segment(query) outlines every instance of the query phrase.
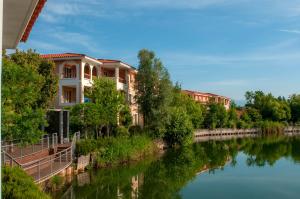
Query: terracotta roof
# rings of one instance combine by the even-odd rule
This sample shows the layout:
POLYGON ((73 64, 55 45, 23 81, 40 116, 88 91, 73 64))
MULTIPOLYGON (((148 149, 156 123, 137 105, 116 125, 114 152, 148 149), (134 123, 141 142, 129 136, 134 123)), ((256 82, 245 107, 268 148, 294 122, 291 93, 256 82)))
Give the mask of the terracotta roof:
POLYGON ((45 4, 47 0, 39 0, 37 4, 29 21, 21 38, 22 43, 23 42, 26 42, 28 38, 33 26, 37 19, 45 4))
POLYGON ((41 57, 46 59, 57 58, 62 58, 77 57, 81 57, 85 56, 84 54, 72 53, 62 53, 58 54, 48 54, 40 55, 41 57))
POLYGON ((87 57, 96 61, 98 62, 100 61, 92 57, 88 56, 84 54, 74 53, 59 53, 57 54, 49 54, 39 55, 43 58, 48 59, 65 58, 79 57, 84 58, 82 57, 87 57))
POLYGON ((97 60, 103 63, 120 63, 121 61, 120 60, 116 60, 104 59, 99 59, 97 60))
POLYGON ((119 60, 104 59, 99 59, 97 60, 105 64, 106 63, 121 63, 125 64, 129 66, 133 69, 136 70, 136 68, 126 63, 119 60))
POLYGON ((197 91, 186 90, 182 90, 182 92, 192 94, 202 95, 209 96, 219 97, 227 99, 231 99, 230 98, 223 96, 215 94, 210 93, 206 93, 197 91))

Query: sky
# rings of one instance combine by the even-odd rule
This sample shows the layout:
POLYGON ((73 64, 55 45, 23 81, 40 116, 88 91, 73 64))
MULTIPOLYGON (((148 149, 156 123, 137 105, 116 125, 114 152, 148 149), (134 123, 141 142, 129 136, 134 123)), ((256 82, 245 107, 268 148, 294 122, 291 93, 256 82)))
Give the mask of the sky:
POLYGON ((156 55, 163 63, 170 73, 173 82, 179 82, 183 89, 195 90, 214 93, 230 97, 238 102, 242 102, 245 92, 249 90, 261 90, 265 92, 271 92, 276 96, 288 96, 294 93, 300 93, 300 0, 62 0, 48 0, 42 12, 35 25, 27 42, 19 45, 20 49, 35 49, 40 53, 60 53, 67 52, 82 53, 96 58, 119 59, 134 66, 138 66, 137 52, 144 48, 154 51, 156 55))

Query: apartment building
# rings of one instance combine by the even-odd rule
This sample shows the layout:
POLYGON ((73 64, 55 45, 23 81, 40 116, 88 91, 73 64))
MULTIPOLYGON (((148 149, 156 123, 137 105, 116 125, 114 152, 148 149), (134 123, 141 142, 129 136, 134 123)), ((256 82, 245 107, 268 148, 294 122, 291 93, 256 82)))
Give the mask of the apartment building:
POLYGON ((134 125, 142 125, 142 120, 138 110, 138 106, 136 103, 134 98, 135 94, 135 77, 137 73, 136 69, 128 64, 118 60, 98 59, 83 54, 73 53, 63 53, 61 54, 45 54, 40 57, 51 60, 56 64, 56 73, 59 78, 59 82, 58 95, 54 103, 56 108, 62 108, 89 101, 84 94, 84 90, 90 88, 93 84, 93 79, 99 77, 111 77, 116 83, 117 89, 123 92, 129 104, 131 111, 134 125))
POLYGON ((202 104, 206 104, 205 105, 211 102, 219 103, 223 104, 227 111, 230 107, 230 102, 231 102, 230 98, 214 94, 210 93, 206 93, 202 92, 187 90, 183 90, 182 92, 190 96, 196 101, 202 104))

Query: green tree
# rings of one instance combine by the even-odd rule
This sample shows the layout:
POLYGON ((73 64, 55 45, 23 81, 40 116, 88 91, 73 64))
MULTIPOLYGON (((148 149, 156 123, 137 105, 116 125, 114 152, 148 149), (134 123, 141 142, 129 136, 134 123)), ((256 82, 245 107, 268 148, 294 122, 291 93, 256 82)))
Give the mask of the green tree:
POLYGON ((31 68, 23 65, 19 65, 7 59, 3 59, 3 67, 2 90, 2 125, 2 139, 10 140, 13 139, 23 139, 24 142, 33 142, 37 140, 43 133, 40 129, 41 126, 47 124, 44 118, 45 110, 37 106, 37 103, 40 97, 40 93, 39 92, 41 89, 40 85, 43 84, 43 77, 37 73, 31 68))
POLYGON ((171 145, 177 145, 175 144, 182 145, 187 145, 191 143, 193 138, 193 126, 191 121, 185 110, 181 108, 177 108, 175 107, 170 110, 170 114, 169 119, 166 126, 166 133, 164 137, 165 140, 171 145))
POLYGON ((216 103, 210 103, 208 106, 208 111, 205 118, 205 124, 207 128, 213 129, 218 128, 222 128, 226 126, 228 117, 227 116, 227 112, 225 108, 222 104, 216 103))
POLYGON ((253 108, 259 111, 260 115, 261 115, 263 120, 282 121, 287 121, 291 118, 291 113, 290 108, 287 102, 287 101, 282 98, 275 98, 271 93, 267 94, 266 94, 261 91, 249 92, 248 90, 245 95, 247 103, 246 106, 247 107, 253 108))
POLYGON ((111 128, 118 124, 118 116, 120 116, 120 121, 126 123, 126 124, 131 123, 130 119, 127 114, 125 119, 122 117, 124 112, 126 113, 126 108, 128 114, 128 109, 125 103, 123 94, 117 91, 115 83, 112 79, 104 77, 102 78, 94 79, 94 83, 91 89, 87 90, 85 94, 92 101, 84 104, 78 104, 72 107, 71 112, 71 117, 70 122, 72 127, 78 130, 84 131, 87 137, 89 132, 93 132, 92 135, 96 135, 98 137, 103 127, 106 127, 107 131, 107 135, 110 135, 111 128))
POLYGON ((181 107, 185 110, 191 121, 194 129, 198 129, 202 127, 204 119, 203 115, 203 111, 204 107, 189 96, 183 93, 182 93, 180 85, 177 82, 173 89, 173 99, 171 105, 173 107, 181 107))
POLYGON ((290 107, 291 111, 291 121, 294 123, 300 122, 300 95, 297 95, 295 94, 291 96, 289 100, 290 107))
POLYGON ((120 124, 128 128, 131 124, 132 126, 132 117, 130 109, 128 105, 124 105, 124 106, 120 112, 119 121, 120 119, 120 124))
POLYGON ((8 58, 15 63, 20 66, 31 68, 32 70, 36 72, 43 77, 43 81, 40 83, 39 98, 36 105, 39 107, 45 108, 49 108, 52 104, 53 100, 57 93, 58 85, 58 80, 57 76, 55 72, 55 66, 54 62, 41 58, 39 54, 34 51, 30 49, 27 51, 23 51, 15 50, 17 51, 8 58))
POLYGON ((140 110, 143 115, 144 121, 145 126, 151 129, 158 136, 162 136, 165 131, 164 124, 166 122, 168 113, 169 106, 171 102, 172 84, 170 80, 169 74, 167 70, 159 59, 155 57, 154 52, 144 49, 138 53, 139 62, 138 73, 136 78, 137 84, 137 103, 139 104, 140 110))
POLYGON ((238 117, 237 114, 236 109, 236 105, 232 100, 229 111, 228 112, 228 122, 227 120, 228 125, 226 125, 230 128, 236 128, 237 126, 238 117))

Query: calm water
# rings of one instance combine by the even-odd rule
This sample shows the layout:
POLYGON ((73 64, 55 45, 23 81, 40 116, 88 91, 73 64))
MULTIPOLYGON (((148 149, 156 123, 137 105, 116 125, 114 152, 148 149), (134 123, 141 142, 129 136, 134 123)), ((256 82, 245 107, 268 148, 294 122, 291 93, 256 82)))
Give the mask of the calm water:
POLYGON ((60 192, 53 195, 57 198, 97 198, 101 199, 118 198, 149 198, 153 199, 184 198, 190 199, 209 198, 217 198, 228 199, 236 198, 251 199, 255 198, 272 199, 279 199, 300 198, 300 138, 276 137, 278 138, 267 138, 245 139, 220 142, 210 142, 194 144, 192 147, 169 151, 160 158, 150 158, 137 164, 124 167, 109 169, 104 169, 83 173, 75 177, 69 186, 60 192))

